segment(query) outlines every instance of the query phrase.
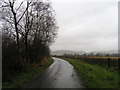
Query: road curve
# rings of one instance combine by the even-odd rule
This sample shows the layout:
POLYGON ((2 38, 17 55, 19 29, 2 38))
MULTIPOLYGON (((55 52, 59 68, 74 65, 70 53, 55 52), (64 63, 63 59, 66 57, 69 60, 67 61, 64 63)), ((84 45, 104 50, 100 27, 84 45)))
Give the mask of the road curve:
POLYGON ((66 61, 62 59, 57 58, 53 58, 54 60, 53 64, 47 69, 38 77, 26 85, 26 88, 83 88, 83 86, 82 86, 79 78, 76 72, 71 64, 70 64, 66 61))

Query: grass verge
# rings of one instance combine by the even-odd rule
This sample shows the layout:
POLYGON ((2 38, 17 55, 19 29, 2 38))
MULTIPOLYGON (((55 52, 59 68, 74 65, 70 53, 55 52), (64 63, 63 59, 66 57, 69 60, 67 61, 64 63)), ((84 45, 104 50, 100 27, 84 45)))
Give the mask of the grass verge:
POLYGON ((73 59, 65 58, 62 59, 69 61, 68 62, 72 64, 78 73, 81 79, 81 80, 87 89, 88 88, 119 88, 118 81, 118 72, 111 72, 111 71, 106 69, 99 66, 93 65, 83 62, 73 59))
POLYGON ((24 88, 24 85, 28 82, 34 79, 40 75, 46 68, 50 66, 53 62, 52 58, 49 58, 49 62, 46 64, 45 65, 34 68, 31 72, 25 73, 20 74, 20 75, 15 78, 10 82, 8 82, 2 83, 2 88, 24 88))

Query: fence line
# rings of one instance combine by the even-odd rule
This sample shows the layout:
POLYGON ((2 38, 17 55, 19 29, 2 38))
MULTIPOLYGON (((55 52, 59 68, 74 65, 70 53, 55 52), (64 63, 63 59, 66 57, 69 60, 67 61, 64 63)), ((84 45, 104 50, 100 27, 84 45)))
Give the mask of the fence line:
POLYGON ((104 57, 90 56, 60 56, 58 57, 70 58, 82 61, 92 64, 96 64, 102 66, 108 67, 109 68, 113 68, 117 70, 118 70, 119 66, 118 68, 119 64, 118 66, 118 62, 120 59, 120 57, 104 57))

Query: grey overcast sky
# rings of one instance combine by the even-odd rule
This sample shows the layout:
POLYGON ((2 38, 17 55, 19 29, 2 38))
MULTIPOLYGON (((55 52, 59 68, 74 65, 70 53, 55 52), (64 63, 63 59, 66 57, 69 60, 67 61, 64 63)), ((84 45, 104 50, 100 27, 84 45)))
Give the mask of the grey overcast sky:
POLYGON ((59 50, 65 50, 84 51, 93 51, 112 50, 117 50, 118 48, 118 0, 51 0, 53 9, 55 10, 56 14, 57 25, 59 26, 57 38, 56 37, 55 41, 50 47, 52 51, 59 50))

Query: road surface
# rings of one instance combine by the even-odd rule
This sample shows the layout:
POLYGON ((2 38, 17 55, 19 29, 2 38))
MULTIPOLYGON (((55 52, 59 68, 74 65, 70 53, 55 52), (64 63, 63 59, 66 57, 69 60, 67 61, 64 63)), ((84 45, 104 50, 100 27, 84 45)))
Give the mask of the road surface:
POLYGON ((53 64, 47 69, 38 77, 26 85, 26 88, 83 88, 83 86, 82 86, 79 78, 76 72, 71 64, 70 64, 66 61, 62 59, 57 58, 53 58, 54 60, 53 64))

